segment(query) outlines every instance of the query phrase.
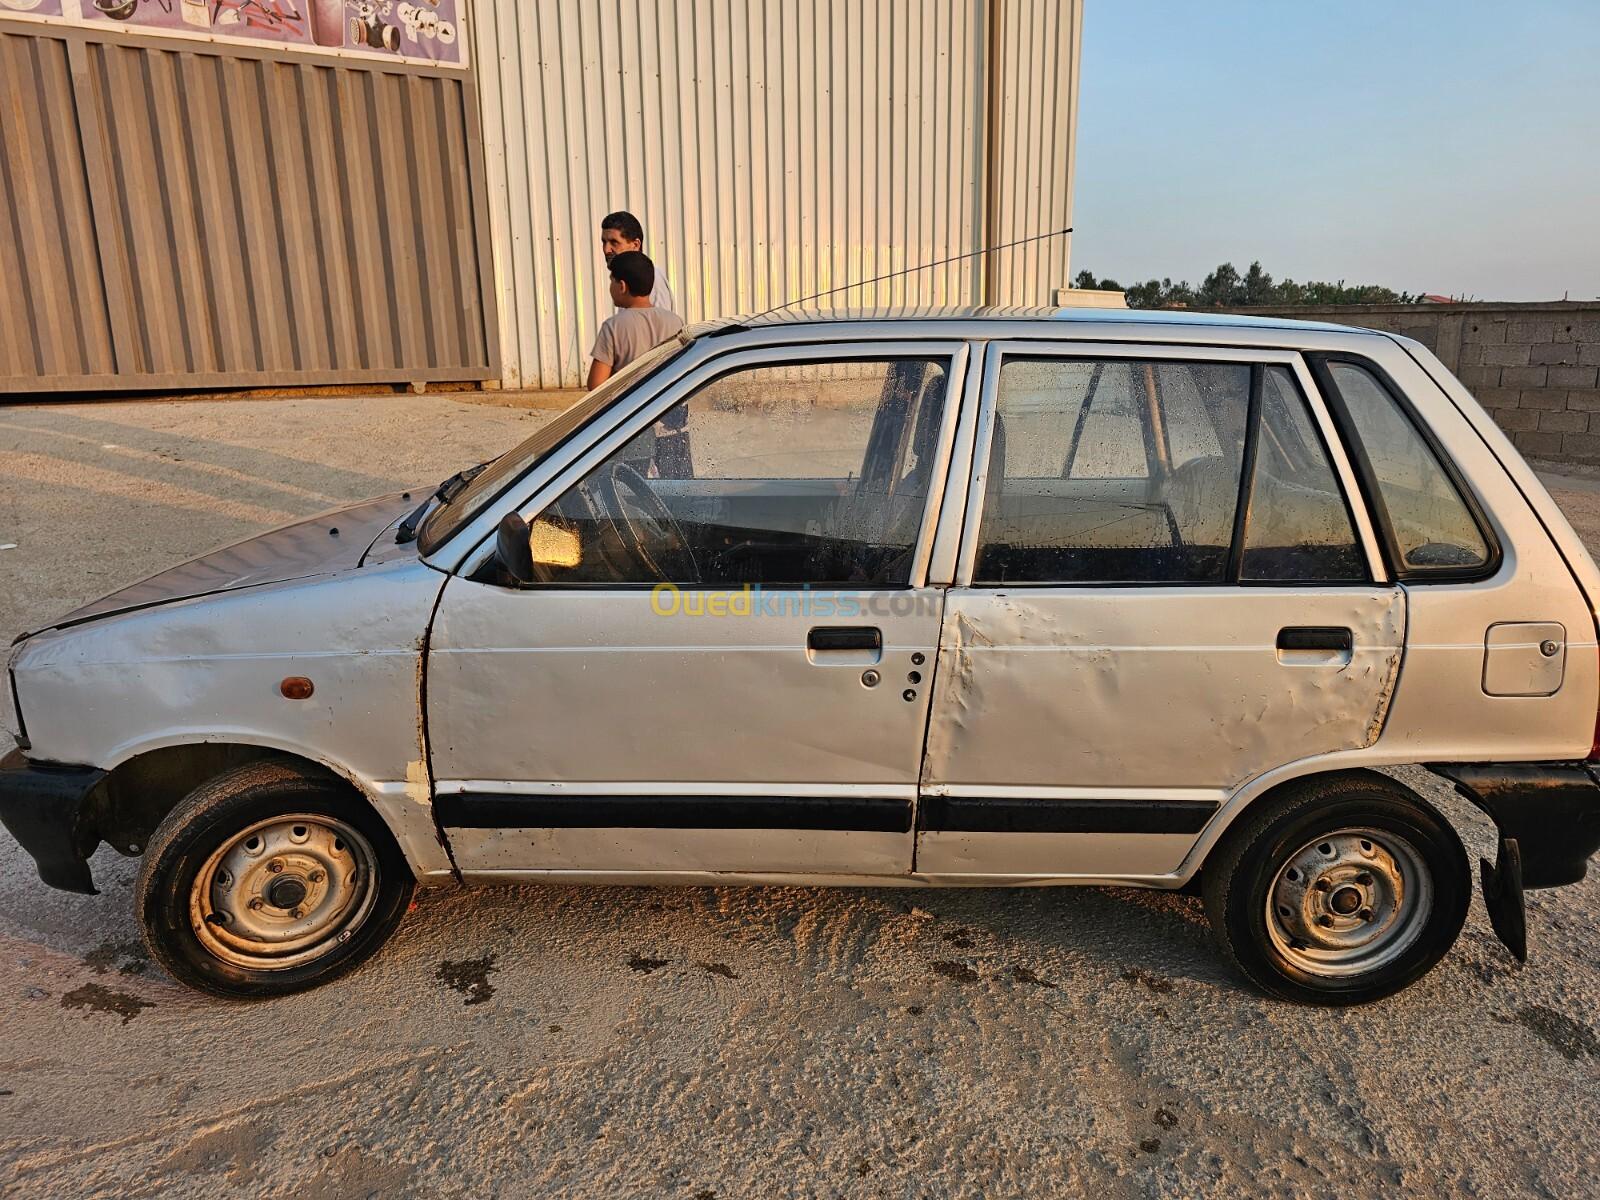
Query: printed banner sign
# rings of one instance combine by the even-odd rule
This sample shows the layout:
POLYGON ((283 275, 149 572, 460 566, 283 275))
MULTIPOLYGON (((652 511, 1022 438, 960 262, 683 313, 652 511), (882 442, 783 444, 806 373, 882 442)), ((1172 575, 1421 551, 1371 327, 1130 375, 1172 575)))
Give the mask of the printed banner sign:
POLYGON ((387 52, 408 58, 422 58, 455 65, 462 61, 462 24, 458 10, 459 0, 346 0, 345 6, 350 12, 344 45, 348 48, 387 52))
POLYGON ((204 32, 290 44, 310 44, 314 42, 310 21, 305 10, 308 0, 84 0, 82 8, 85 17, 98 22, 117 23, 130 27, 204 32))
MULTIPOLYGON (((464 0, 79 0, 83 18, 91 23, 152 30, 185 31, 273 42, 293 46, 321 46, 459 66, 464 60, 464 0)), ((63 0, 0 0, 0 16, 9 10, 44 16, 63 16, 63 0)))

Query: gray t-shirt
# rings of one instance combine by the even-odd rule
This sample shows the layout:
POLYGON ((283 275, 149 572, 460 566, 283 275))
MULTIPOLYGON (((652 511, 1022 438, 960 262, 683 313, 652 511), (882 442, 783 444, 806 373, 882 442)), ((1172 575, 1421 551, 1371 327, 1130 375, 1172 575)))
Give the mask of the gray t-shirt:
POLYGON ((595 361, 609 363, 615 372, 682 331, 685 323, 674 312, 653 307, 620 308, 600 326, 591 356, 595 361))

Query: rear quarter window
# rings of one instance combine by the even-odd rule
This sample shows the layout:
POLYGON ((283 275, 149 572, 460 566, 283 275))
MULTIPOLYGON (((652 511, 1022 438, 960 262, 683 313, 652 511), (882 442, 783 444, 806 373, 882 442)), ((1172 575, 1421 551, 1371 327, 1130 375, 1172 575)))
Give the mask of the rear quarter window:
POLYGON ((1375 514, 1389 530, 1394 569, 1402 577, 1471 573, 1488 568, 1495 554, 1469 503, 1440 458, 1388 385, 1367 367, 1343 361, 1328 361, 1324 367, 1348 426, 1347 432, 1357 443, 1368 468, 1369 484, 1382 511, 1375 514))

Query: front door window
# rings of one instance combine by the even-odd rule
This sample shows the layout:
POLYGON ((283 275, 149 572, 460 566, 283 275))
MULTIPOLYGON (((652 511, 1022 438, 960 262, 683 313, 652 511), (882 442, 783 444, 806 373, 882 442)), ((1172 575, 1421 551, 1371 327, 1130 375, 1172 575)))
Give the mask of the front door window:
POLYGON ((923 513, 945 395, 946 367, 942 361, 896 358, 753 367, 724 374, 672 408, 544 510, 531 524, 536 570, 544 583, 596 585, 808 586, 813 587, 906 586, 923 513))

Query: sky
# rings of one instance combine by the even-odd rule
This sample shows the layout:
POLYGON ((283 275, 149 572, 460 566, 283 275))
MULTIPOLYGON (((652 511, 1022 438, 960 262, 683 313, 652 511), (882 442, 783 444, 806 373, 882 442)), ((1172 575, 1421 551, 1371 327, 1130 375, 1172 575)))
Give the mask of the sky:
POLYGON ((1275 278, 1334 280, 1488 300, 1600 299, 1600 0, 1277 0, 1085 0, 1071 267, 1128 284, 1163 275, 1196 283, 1223 260, 1242 270, 1257 258, 1275 278))

